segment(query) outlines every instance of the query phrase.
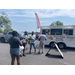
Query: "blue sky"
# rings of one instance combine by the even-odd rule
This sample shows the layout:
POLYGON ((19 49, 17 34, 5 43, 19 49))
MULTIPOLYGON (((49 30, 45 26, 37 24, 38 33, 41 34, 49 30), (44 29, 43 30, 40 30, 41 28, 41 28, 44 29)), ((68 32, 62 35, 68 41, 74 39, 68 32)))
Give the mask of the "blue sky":
MULTIPOLYGON (((18 32, 22 31, 26 31, 31 32, 32 31, 36 31, 37 21, 36 23, 35 11, 37 13, 40 21, 40 25, 43 26, 47 26, 51 24, 53 22, 57 21, 58 20, 64 23, 64 25, 75 25, 75 9, 0 9, 0 12, 4 12, 9 16, 7 17, 11 20, 12 26, 13 29, 18 31, 18 32)), ((39 31, 38 29, 37 31, 39 31)))

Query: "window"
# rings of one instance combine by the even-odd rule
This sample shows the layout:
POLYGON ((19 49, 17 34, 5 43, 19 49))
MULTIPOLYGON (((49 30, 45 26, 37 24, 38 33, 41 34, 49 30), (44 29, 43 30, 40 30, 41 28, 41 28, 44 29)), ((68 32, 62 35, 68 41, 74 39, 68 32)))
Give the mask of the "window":
POLYGON ((12 32, 7 33, 11 35, 12 35, 12 32))
POLYGON ((62 29, 51 29, 51 35, 62 35, 62 29))
POLYGON ((64 29, 64 34, 69 35, 73 35, 73 29, 64 29))
POLYGON ((42 34, 48 34, 49 36, 50 32, 50 29, 43 29, 42 32, 42 34))

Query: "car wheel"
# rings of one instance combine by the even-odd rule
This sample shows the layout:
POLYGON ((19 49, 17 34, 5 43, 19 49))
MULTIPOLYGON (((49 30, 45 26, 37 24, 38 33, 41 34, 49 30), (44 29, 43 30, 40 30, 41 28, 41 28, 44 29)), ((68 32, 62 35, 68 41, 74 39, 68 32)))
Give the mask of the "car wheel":
POLYGON ((1 42, 4 43, 5 43, 5 39, 3 38, 1 38, 1 42))

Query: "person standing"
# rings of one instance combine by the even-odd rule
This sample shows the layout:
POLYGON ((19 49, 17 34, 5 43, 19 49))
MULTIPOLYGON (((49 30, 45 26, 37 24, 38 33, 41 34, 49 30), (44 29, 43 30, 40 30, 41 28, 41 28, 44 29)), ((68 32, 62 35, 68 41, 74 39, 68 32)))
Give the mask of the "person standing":
POLYGON ((32 32, 32 33, 30 37, 29 36, 30 42, 30 49, 29 53, 31 53, 32 46, 33 46, 35 50, 34 49, 34 53, 36 53, 36 50, 35 39, 36 38, 33 31, 32 32))
POLYGON ((39 36, 39 42, 40 40, 39 46, 39 50, 38 54, 40 54, 40 50, 42 47, 42 53, 43 53, 45 40, 47 40, 47 39, 46 35, 42 34, 39 36))
POLYGON ((27 32, 27 37, 26 41, 27 45, 26 44, 26 49, 28 49, 29 40, 29 36, 27 32))
POLYGON ((25 52, 26 46, 28 42, 28 35, 26 30, 24 33, 23 40, 23 44, 24 48, 23 52, 23 56, 25 56, 25 52))
POLYGON ((19 45, 22 46, 22 43, 21 43, 19 38, 16 36, 18 36, 18 32, 17 31, 13 31, 12 33, 12 37, 9 39, 10 49, 11 61, 11 65, 14 65, 15 59, 16 57, 17 59, 17 64, 20 65, 20 52, 19 45))

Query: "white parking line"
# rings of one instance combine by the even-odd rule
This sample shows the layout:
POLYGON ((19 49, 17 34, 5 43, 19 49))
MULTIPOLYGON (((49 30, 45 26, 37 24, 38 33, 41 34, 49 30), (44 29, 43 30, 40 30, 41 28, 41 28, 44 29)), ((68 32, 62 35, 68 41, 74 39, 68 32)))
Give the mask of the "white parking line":
POLYGON ((72 65, 68 63, 63 61, 59 61, 65 65, 72 65))

